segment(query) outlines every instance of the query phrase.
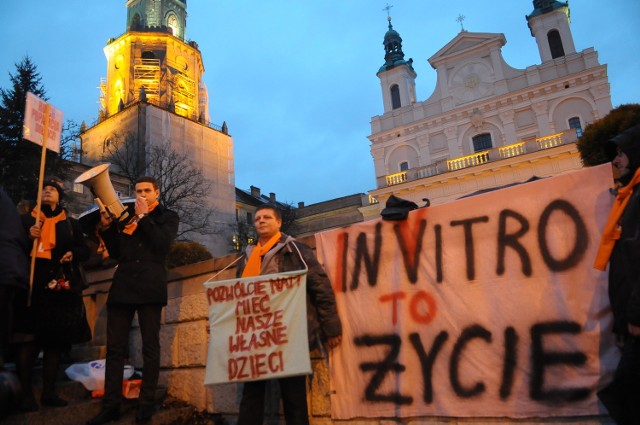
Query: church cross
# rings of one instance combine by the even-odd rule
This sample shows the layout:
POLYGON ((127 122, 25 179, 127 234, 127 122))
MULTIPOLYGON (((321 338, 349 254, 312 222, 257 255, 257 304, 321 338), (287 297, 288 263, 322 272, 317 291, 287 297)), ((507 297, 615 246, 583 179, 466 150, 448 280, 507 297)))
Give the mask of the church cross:
POLYGON ((465 30, 463 26, 463 21, 465 20, 465 16, 461 14, 460 13, 456 19, 457 22, 460 23, 461 27, 461 31, 464 32, 465 30))
POLYGON ((386 11, 388 16, 389 19, 390 17, 390 10, 393 6, 394 5, 390 5, 387 3, 385 8, 383 8, 383 11, 386 11))

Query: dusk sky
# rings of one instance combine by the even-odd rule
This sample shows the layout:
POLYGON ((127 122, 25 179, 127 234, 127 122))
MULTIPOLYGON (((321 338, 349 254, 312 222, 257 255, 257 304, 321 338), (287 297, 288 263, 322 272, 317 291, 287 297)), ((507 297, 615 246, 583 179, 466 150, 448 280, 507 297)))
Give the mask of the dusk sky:
MULTIPOLYGON (((188 0, 187 39, 197 42, 202 53, 212 122, 219 125, 226 121, 235 146, 235 185, 243 190, 256 185, 266 194, 275 192, 279 201, 310 204, 375 189, 375 175, 369 148, 370 119, 383 113, 381 88, 376 72, 384 62, 383 36, 387 30, 386 0, 273 0, 269 1, 229 0, 188 0)), ((126 29, 126 0, 65 0, 20 0, 5 3, 5 22, 0 28, 5 53, 0 59, 0 87, 9 88, 9 75, 25 55, 29 55, 40 71, 51 104, 64 112, 65 118, 91 125, 97 119, 100 79, 106 76, 106 59, 102 50, 108 39, 120 36, 126 29)), ((493 2, 473 0, 389 0, 393 27, 402 36, 405 59, 413 58, 418 102, 426 100, 435 89, 436 72, 426 61, 462 30, 455 18, 464 14, 463 29, 472 32, 504 33, 507 43, 502 50, 506 63, 519 70, 540 63, 537 47, 524 18, 534 10, 532 0, 493 2)), ((613 106, 640 101, 640 0, 571 0, 571 30, 577 52, 593 46, 601 63, 607 64, 613 106)))

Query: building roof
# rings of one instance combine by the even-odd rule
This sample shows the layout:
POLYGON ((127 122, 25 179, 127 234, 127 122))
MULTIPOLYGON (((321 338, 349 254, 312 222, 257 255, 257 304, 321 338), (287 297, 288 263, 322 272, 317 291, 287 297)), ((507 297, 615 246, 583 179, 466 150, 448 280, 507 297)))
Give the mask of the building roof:
POLYGON ((557 9, 564 8, 568 8, 569 6, 568 2, 562 2, 554 0, 533 0, 534 8, 531 14, 526 16, 527 21, 531 18, 537 16, 547 13, 557 9))
POLYGON ((288 204, 275 200, 275 194, 269 194, 273 196, 273 200, 271 196, 266 196, 260 193, 260 191, 257 187, 257 192, 248 191, 235 187, 236 198, 236 202, 244 203, 245 204, 256 207, 260 205, 267 204, 275 205, 277 207, 281 209, 290 209, 295 207, 288 204))

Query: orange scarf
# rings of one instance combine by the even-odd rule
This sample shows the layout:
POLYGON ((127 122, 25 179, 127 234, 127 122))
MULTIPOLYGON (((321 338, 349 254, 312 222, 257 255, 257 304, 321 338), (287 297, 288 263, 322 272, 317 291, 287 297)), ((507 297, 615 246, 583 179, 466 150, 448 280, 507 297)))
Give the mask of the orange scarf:
POLYGON ((599 247, 593 267, 604 272, 616 242, 620 238, 622 229, 619 223, 621 217, 628 203, 633 192, 634 187, 640 183, 640 167, 635 173, 629 184, 619 189, 613 205, 604 228, 599 247))
MULTIPOLYGON (((140 220, 136 214, 125 226, 123 232, 129 235, 132 235, 136 230, 138 226, 138 224, 140 220)), ((159 203, 156 199, 152 204, 148 206, 148 214, 152 212, 159 203)))
MULTIPOLYGON (((36 225, 38 221, 42 221, 41 231, 39 241, 31 255, 37 258, 50 259, 52 258, 51 252, 56 247, 56 223, 66 220, 66 215, 63 209, 59 214, 53 217, 48 217, 40 210, 40 220, 36 220, 36 225)), ((36 218, 36 210, 34 209, 31 213, 32 217, 36 218)))
POLYGON ((263 246, 259 241, 252 251, 251 254, 243 271, 242 276, 243 277, 259 276, 261 271, 262 261, 263 256, 279 241, 282 235, 278 232, 263 246))

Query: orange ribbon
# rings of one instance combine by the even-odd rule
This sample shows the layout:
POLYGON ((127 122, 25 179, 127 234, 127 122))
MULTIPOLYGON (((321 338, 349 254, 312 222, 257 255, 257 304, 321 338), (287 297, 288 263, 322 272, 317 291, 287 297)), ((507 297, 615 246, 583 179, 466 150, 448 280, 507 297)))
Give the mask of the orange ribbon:
POLYGON ((242 276, 243 277, 259 276, 261 271, 262 259, 265 254, 279 241, 282 235, 278 231, 264 246, 259 242, 254 248, 251 254, 243 271, 242 276))
POLYGON ((630 199, 634 189, 640 182, 640 167, 635 173, 630 183, 619 189, 613 205, 604 228, 599 247, 593 268, 604 271, 607 265, 616 242, 620 238, 622 229, 619 223, 621 217, 630 199))
MULTIPOLYGON (((138 226, 138 224, 140 220, 136 214, 125 226, 123 232, 129 235, 132 235, 136 230, 138 226)), ((151 213, 159 203, 156 199, 152 204, 148 206, 148 213, 151 213)))
MULTIPOLYGON (((31 255, 37 258, 49 259, 53 258, 51 253, 56 245, 56 223, 66 220, 66 215, 63 209, 59 214, 53 217, 47 217, 41 210, 40 215, 40 220, 36 220, 36 226, 38 221, 42 221, 41 231, 40 235, 39 242, 34 248, 34 251, 31 255)), ((34 209, 30 214, 36 219, 36 211, 34 209)))

